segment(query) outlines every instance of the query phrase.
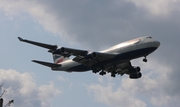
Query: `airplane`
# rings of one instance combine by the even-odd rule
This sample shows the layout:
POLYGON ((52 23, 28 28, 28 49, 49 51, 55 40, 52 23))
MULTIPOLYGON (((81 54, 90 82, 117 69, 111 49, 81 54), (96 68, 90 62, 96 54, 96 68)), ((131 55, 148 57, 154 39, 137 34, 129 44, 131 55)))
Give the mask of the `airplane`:
POLYGON ((54 63, 47 62, 35 60, 31 61, 51 68, 51 70, 56 71, 77 72, 85 72, 90 70, 94 73, 98 73, 103 76, 107 73, 111 73, 111 76, 114 77, 117 75, 121 75, 128 74, 130 79, 137 79, 142 77, 141 68, 138 66, 132 66, 130 61, 137 58, 144 57, 142 61, 147 62, 147 56, 153 52, 160 46, 160 42, 156 40, 149 36, 144 36, 146 37, 141 37, 121 43, 111 47, 105 50, 96 52, 92 52, 85 50, 76 49, 65 47, 59 47, 56 45, 51 45, 34 41, 23 39, 20 37, 17 38, 22 42, 24 42, 38 46, 48 49, 48 52, 52 53, 54 63), (70 56, 74 56, 73 58, 70 56))

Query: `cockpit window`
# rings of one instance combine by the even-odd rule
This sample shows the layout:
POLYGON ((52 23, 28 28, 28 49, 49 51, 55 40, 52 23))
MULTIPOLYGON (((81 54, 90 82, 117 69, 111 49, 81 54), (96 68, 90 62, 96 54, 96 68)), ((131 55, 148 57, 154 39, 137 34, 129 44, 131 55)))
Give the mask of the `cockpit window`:
POLYGON ((146 38, 153 38, 149 36, 149 37, 146 38))

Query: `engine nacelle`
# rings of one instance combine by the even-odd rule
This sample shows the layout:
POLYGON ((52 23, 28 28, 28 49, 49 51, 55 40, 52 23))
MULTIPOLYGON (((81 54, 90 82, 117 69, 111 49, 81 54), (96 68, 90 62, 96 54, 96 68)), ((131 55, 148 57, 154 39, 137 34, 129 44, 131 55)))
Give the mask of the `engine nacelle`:
POLYGON ((101 53, 95 52, 91 53, 91 54, 93 58, 98 58, 96 57, 100 56, 101 53))
POLYGON ((60 48, 54 51, 54 54, 58 54, 68 56, 74 55, 75 56, 87 56, 88 55, 88 51, 84 50, 75 49, 63 47, 60 48))
POLYGON ((53 52, 53 54, 60 54, 60 55, 66 52, 66 49, 63 47, 62 47, 58 49, 53 52))
POLYGON ((66 52, 66 48, 62 47, 61 46, 60 51, 61 53, 65 53, 66 52))
POLYGON ((137 67, 133 67, 130 69, 129 70, 129 74, 133 74, 141 71, 141 69, 138 65, 137 67))
POLYGON ((106 60, 116 57, 116 55, 107 53, 106 53, 95 52, 91 53, 92 58, 100 60, 106 60))
POLYGON ((136 73, 130 74, 129 77, 131 79, 137 79, 142 77, 142 73, 138 72, 136 73))

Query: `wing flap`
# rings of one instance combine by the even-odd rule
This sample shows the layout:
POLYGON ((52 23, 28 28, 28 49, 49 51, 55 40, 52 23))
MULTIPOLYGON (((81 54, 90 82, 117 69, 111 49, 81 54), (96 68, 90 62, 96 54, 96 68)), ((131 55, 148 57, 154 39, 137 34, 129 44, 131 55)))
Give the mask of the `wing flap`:
POLYGON ((46 62, 42 61, 33 60, 31 61, 45 66, 53 68, 58 67, 62 66, 60 65, 62 64, 58 64, 46 62))

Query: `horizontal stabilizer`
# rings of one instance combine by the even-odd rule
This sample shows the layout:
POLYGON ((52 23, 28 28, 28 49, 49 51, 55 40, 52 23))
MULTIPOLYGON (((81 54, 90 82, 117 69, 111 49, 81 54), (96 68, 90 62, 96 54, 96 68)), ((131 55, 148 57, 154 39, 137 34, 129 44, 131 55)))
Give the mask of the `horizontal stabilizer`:
POLYGON ((58 48, 56 45, 51 45, 43 43, 32 41, 24 39, 20 37, 17 38, 22 42, 30 43, 31 44, 45 48, 52 50, 54 50, 58 48))
POLYGON ((34 60, 31 61, 45 66, 53 68, 58 67, 62 66, 60 65, 62 64, 58 64, 46 62, 34 60))

